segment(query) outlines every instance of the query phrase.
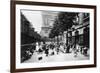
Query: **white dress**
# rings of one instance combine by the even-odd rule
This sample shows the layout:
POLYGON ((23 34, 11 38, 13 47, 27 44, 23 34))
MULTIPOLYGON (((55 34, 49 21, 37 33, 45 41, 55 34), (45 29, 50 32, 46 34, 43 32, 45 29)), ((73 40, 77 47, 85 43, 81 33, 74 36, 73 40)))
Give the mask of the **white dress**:
POLYGON ((36 51, 40 50, 39 49, 39 45, 37 43, 36 45, 36 51))

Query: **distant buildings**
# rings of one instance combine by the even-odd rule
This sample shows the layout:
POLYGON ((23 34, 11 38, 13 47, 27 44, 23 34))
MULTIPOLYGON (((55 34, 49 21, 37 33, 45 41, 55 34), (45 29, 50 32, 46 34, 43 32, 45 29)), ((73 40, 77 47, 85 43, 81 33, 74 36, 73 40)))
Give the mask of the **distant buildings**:
POLYGON ((53 26, 53 24, 55 20, 56 17, 57 19, 57 16, 58 12, 47 11, 43 11, 42 14, 43 19, 43 23, 40 34, 42 37, 49 37, 49 34, 53 26))

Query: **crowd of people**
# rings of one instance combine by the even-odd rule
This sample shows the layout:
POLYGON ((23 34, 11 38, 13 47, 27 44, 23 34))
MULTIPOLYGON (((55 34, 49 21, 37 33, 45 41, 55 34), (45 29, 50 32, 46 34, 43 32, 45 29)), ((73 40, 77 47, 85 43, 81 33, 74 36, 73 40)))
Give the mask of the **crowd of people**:
POLYGON ((74 56, 77 57, 78 53, 80 53, 84 55, 84 56, 88 56, 88 52, 89 48, 88 48, 84 46, 85 47, 78 45, 80 44, 67 45, 63 43, 59 43, 49 42, 48 44, 41 42, 37 42, 36 45, 36 52, 41 53, 45 53, 46 55, 46 56, 62 53, 60 52, 65 53, 74 53, 74 56))
MULTIPOLYGON (((63 43, 57 43, 51 42, 47 43, 43 42, 37 42, 35 43, 30 45, 24 46, 22 47, 21 56, 21 62, 23 62, 28 59, 32 57, 31 56, 35 53, 39 54, 37 55, 41 54, 45 54, 46 57, 50 56, 57 55, 60 53, 66 54, 69 53, 73 53, 74 55, 72 56, 77 57, 79 53, 85 56, 89 56, 88 50, 89 52, 89 50, 90 49, 84 46, 80 46, 79 44, 67 45, 63 43)), ((39 60, 43 58, 41 57, 39 57, 39 60)))

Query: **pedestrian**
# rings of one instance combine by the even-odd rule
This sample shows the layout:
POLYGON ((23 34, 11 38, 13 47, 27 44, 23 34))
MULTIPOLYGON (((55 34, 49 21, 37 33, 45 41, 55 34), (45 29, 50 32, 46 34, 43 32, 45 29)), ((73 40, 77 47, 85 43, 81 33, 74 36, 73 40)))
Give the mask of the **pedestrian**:
POLYGON ((36 43, 36 51, 37 53, 39 49, 39 45, 37 41, 36 43))
POLYGON ((48 57, 49 51, 47 48, 45 51, 46 57, 47 55, 48 57))
POLYGON ((70 47, 70 46, 69 44, 66 48, 66 53, 69 53, 70 47))
POLYGON ((76 44, 74 52, 74 57, 77 57, 79 50, 79 46, 80 45, 76 44))
POLYGON ((83 53, 86 57, 87 55, 87 51, 88 51, 87 47, 84 47, 84 53, 83 53))

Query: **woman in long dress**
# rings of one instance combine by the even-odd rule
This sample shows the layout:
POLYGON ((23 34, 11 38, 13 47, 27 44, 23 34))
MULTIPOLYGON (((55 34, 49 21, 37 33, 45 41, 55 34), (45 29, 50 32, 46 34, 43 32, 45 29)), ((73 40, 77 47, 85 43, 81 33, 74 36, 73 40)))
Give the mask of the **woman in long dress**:
POLYGON ((37 41, 36 46, 36 51, 37 53, 39 49, 39 45, 37 41))

